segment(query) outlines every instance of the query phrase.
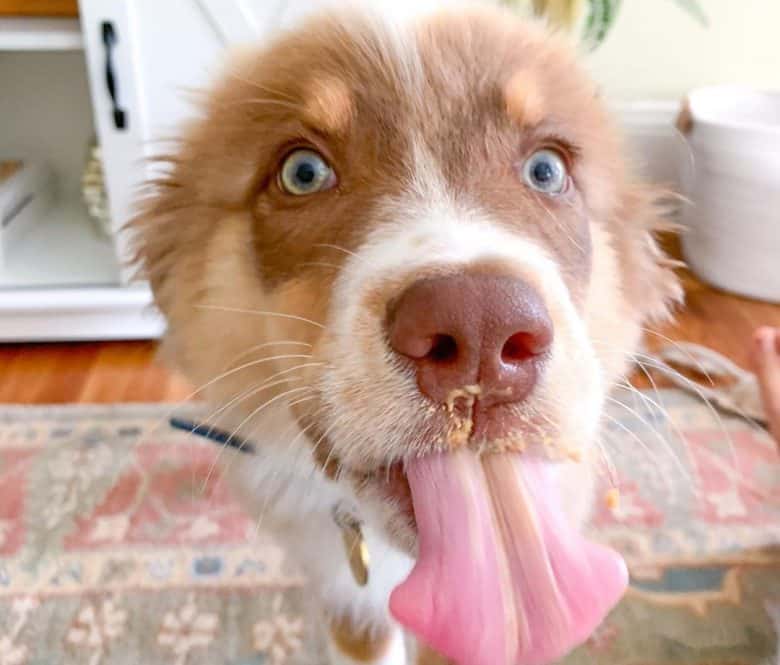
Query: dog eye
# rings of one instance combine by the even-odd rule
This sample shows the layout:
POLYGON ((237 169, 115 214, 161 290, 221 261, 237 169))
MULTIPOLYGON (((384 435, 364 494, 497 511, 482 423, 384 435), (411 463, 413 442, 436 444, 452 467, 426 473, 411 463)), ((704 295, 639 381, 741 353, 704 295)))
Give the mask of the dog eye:
POLYGON ((548 149, 544 149, 536 152, 526 161, 523 167, 523 178, 530 187, 545 194, 553 196, 563 193, 567 186, 569 178, 565 162, 558 152, 548 149))
POLYGON ((280 172, 279 180, 281 188, 287 193, 297 196, 303 196, 326 190, 335 185, 335 174, 332 169, 319 154, 310 150, 300 149, 293 152, 285 159, 280 172))

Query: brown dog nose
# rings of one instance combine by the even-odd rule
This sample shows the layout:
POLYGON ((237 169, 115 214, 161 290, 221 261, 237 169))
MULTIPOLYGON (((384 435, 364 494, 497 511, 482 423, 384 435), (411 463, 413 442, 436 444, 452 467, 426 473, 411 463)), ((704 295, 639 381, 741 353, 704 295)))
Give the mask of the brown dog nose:
POLYGON ((536 384, 539 360, 552 345, 553 331, 548 311, 538 293, 525 282, 515 277, 464 273, 458 275, 420 280, 409 287, 390 309, 388 321, 391 347, 398 353, 413 360, 416 366, 417 379, 420 391, 436 402, 445 403, 453 390, 478 384, 482 390, 480 400, 484 406, 524 400, 536 384))

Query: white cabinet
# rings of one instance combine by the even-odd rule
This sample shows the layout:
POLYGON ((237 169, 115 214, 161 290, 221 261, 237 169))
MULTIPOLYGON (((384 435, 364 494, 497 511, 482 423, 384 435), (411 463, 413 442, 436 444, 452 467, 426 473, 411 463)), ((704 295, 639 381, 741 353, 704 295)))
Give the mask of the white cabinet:
POLYGON ((160 320, 148 313, 149 292, 142 288, 123 289, 115 245, 99 233, 97 225, 90 221, 80 195, 80 179, 95 132, 84 57, 82 33, 77 21, 64 19, 1 19, 0 24, 0 155, 4 158, 18 158, 46 164, 53 173, 56 186, 52 205, 7 252, 0 270, 0 341, 12 341, 105 338, 151 336, 161 332, 160 320))
POLYGON ((45 164, 54 174, 53 204, 8 250, 0 270, 0 341, 140 338, 160 335, 163 323, 150 307, 151 297, 144 285, 129 286, 122 274, 117 241, 100 233, 98 225, 90 219, 81 195, 81 178, 96 131, 87 71, 82 30, 77 19, 24 19, 0 18, 0 156, 45 164))

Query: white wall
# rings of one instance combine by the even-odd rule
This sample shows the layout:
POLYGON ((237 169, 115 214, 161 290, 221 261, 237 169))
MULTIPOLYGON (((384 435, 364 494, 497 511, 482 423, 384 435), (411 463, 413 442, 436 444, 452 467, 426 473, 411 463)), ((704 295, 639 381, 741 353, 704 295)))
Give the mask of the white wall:
POLYGON ((670 0, 624 0, 620 15, 606 42, 588 59, 596 78, 602 83, 606 95, 615 100, 677 99, 692 87, 704 84, 744 82, 762 87, 780 89, 780 0, 700 0, 710 19, 710 26, 704 29, 670 0))

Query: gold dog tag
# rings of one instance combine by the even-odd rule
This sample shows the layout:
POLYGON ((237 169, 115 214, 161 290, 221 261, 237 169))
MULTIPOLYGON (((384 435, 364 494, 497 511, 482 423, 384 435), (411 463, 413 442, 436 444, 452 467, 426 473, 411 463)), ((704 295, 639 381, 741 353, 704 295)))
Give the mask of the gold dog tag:
POLYGON ((335 523, 341 529, 344 546, 351 572, 356 583, 362 587, 366 586, 369 580, 370 554, 364 538, 360 521, 350 514, 336 506, 333 513, 335 523))
POLYGON ((350 567, 354 578, 357 584, 362 587, 367 585, 369 577, 369 567, 370 561, 368 548, 363 537, 362 532, 349 529, 343 529, 342 534, 350 567))

